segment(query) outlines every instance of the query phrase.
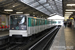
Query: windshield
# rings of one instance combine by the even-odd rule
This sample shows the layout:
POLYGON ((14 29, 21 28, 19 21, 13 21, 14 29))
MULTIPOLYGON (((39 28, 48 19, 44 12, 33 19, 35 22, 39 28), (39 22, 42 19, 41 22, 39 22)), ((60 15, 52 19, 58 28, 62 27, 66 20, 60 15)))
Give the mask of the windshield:
POLYGON ((11 15, 10 18, 10 29, 14 30, 12 29, 17 30, 24 30, 22 29, 26 30, 26 16, 22 15, 11 15))

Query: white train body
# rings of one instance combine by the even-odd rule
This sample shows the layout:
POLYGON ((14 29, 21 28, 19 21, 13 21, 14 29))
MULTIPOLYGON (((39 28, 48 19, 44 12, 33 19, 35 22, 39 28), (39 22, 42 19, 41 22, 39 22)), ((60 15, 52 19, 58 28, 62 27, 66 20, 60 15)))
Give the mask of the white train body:
POLYGON ((34 35, 32 34, 36 34, 42 31, 51 27, 53 26, 49 24, 51 24, 49 20, 40 18, 36 18, 24 15, 14 14, 15 15, 11 15, 9 16, 10 20, 9 18, 10 25, 9 36, 17 35, 21 35, 23 37, 28 37, 34 35))

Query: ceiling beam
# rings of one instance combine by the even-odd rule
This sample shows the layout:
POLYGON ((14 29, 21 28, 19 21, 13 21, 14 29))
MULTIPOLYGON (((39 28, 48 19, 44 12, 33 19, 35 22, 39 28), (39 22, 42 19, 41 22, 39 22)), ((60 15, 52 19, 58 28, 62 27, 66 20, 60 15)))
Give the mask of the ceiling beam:
POLYGON ((12 0, 10 0, 6 1, 8 0, 5 1, 0 3, 0 6, 2 6, 10 3, 14 1, 12 0))
MULTIPOLYGON (((36 8, 42 6, 40 5, 36 5, 38 6, 33 6, 36 8)), ((41 5, 43 5, 48 4, 46 2, 41 5)))
POLYGON ((51 11, 47 9, 47 8, 37 1, 40 5, 44 7, 48 12, 53 13, 51 11))
POLYGON ((56 7, 57 12, 59 13, 59 10, 56 4, 55 0, 54 0, 54 4, 56 7))

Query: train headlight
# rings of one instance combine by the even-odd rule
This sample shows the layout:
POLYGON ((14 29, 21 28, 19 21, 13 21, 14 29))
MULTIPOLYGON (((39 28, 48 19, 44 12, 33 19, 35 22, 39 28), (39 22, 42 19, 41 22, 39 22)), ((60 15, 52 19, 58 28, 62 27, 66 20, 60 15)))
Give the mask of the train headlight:
POLYGON ((22 29, 24 29, 23 27, 22 29))
POLYGON ((14 29, 13 27, 12 29, 14 29))

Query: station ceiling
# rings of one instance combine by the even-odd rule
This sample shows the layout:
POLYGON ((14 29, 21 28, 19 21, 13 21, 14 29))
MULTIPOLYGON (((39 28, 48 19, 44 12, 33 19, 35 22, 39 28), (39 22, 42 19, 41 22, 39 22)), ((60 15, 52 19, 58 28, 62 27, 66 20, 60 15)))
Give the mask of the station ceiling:
POLYGON ((64 17, 68 16, 71 17, 75 15, 75 0, 63 0, 63 13, 64 17))
MULTIPOLYGON (((0 13, 7 14, 15 14, 17 12, 23 12, 24 14, 28 14, 37 16, 41 17, 39 16, 46 18, 53 14, 57 14, 63 16, 63 12, 62 3, 63 1, 61 0, 0 0, 0 13), (13 11, 12 12, 4 11, 4 9, 13 9, 13 11)), ((63 5, 67 4, 64 2, 65 4, 63 5)), ((65 7, 66 6, 64 6, 64 7, 65 7)), ((65 10, 64 9, 64 11, 65 11, 65 10)))

